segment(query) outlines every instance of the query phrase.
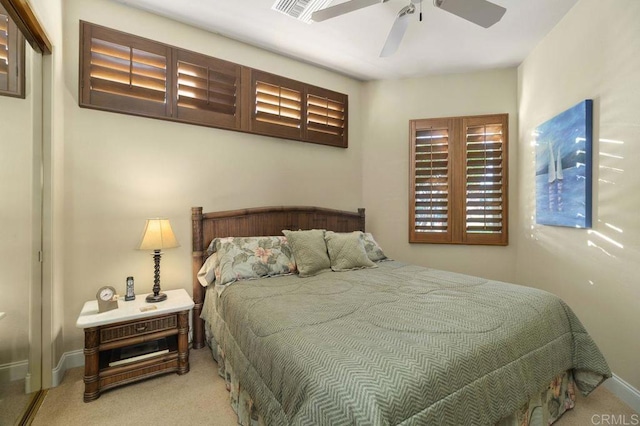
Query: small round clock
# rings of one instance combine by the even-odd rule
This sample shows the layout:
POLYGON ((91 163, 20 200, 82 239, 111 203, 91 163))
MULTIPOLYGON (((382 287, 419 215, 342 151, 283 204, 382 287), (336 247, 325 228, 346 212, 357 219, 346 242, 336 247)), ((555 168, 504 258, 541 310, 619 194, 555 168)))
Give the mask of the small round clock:
POLYGON ((100 313, 109 311, 118 308, 116 292, 112 286, 102 286, 96 294, 98 305, 98 312, 100 313))

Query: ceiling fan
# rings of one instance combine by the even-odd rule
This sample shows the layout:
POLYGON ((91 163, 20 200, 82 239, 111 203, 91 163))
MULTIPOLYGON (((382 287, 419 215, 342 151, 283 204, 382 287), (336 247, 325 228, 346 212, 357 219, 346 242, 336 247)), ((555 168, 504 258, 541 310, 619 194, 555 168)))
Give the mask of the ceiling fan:
MULTIPOLYGON (((498 22, 506 12, 505 8, 485 0, 433 0, 435 6, 480 26, 488 28, 498 22)), ((384 57, 392 55, 398 48, 408 26, 410 17, 415 13, 417 4, 421 8, 422 0, 410 0, 410 3, 399 11, 382 50, 379 56, 384 57)), ((312 15, 312 21, 319 22, 380 3, 385 3, 390 0, 348 0, 348 1, 323 9, 315 11, 312 15)), ((422 14, 420 10, 420 20, 422 20, 422 14)))

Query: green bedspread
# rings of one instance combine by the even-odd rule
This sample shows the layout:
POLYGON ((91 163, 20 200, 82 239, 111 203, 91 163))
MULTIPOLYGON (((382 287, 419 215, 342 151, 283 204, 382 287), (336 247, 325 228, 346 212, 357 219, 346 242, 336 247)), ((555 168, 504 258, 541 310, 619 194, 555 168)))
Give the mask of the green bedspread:
POLYGON ((556 296, 536 289, 394 262, 382 262, 379 268, 338 273, 330 272, 309 278, 290 276, 238 282, 226 289, 214 304, 206 304, 202 316, 210 323, 215 338, 268 425, 473 425, 492 424, 515 411, 563 370, 573 369, 579 389, 586 394, 611 374, 606 361, 571 309, 556 296))

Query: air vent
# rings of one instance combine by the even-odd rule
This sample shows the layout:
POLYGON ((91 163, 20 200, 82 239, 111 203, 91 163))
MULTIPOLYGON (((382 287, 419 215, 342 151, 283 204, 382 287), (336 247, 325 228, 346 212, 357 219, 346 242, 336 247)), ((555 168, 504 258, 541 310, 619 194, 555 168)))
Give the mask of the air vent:
POLYGON ((272 7, 272 9, 307 23, 312 23, 311 14, 316 11, 325 8, 332 0, 277 0, 272 7))

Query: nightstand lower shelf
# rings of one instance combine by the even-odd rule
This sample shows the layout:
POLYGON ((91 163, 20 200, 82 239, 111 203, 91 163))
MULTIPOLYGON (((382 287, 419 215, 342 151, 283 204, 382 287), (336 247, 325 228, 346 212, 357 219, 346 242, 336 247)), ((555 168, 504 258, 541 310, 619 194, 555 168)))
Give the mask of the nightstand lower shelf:
MULTIPOLYGON (((182 372, 179 371, 179 361, 178 353, 176 352, 162 355, 125 365, 116 367, 110 367, 99 372, 99 392, 119 386, 163 374, 174 372, 178 372, 178 374, 184 374, 189 370, 182 372)), ((85 391, 85 397, 87 396, 85 391)))

